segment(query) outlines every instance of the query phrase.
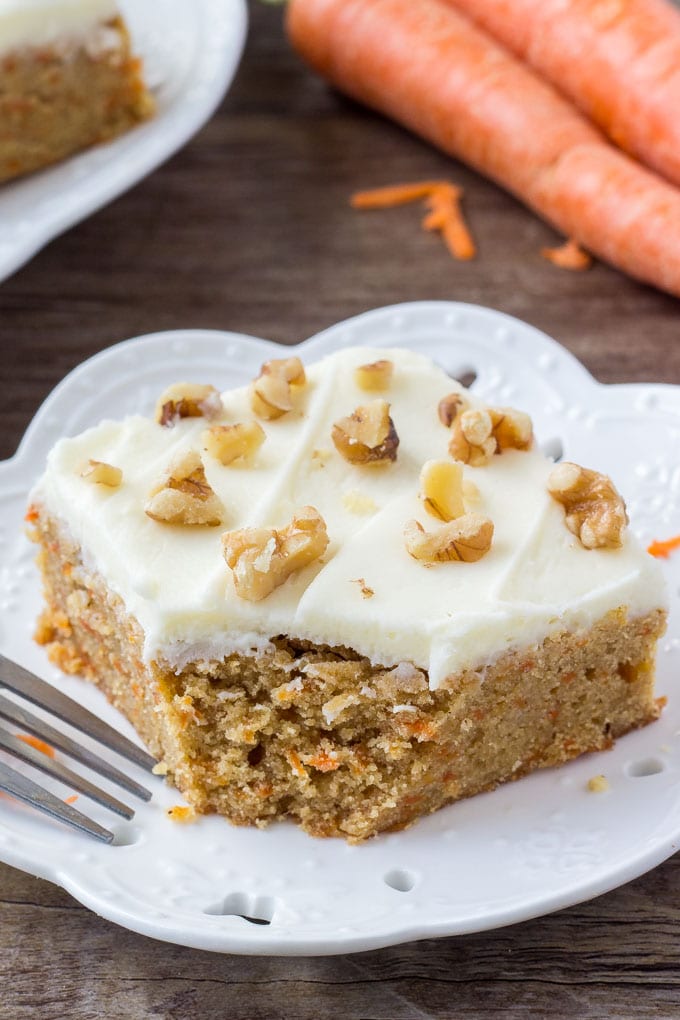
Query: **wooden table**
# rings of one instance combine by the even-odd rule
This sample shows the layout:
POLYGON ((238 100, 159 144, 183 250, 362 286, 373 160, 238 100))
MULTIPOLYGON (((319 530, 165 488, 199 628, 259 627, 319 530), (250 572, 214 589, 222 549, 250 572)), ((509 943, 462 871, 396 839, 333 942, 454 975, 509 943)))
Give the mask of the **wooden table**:
MULTIPOLYGON (((336 321, 375 306, 411 299, 457 299, 493 306, 528 320, 566 344, 601 381, 663 380, 680 383, 680 304, 599 264, 583 275, 559 270, 540 258, 540 247, 555 240, 550 231, 505 194, 397 128, 332 93, 291 56, 283 38, 280 10, 253 5, 249 45, 235 86, 212 121, 178 156, 125 196, 52 244, 0 288, 0 330, 5 396, 0 403, 0 456, 10 456, 38 404, 62 376, 87 356, 121 339, 151 331, 182 327, 228 328, 292 343, 336 321), (453 263, 438 239, 418 230, 416 208, 373 214, 352 213, 346 199, 357 188, 434 177, 449 177, 465 187, 465 208, 481 252, 475 263, 453 263)), ((588 904, 494 933, 406 945, 365 954, 325 959, 255 959, 217 956, 154 942, 101 921, 57 888, 0 865, 0 1017, 10 1020, 201 1018, 316 1020, 327 1017, 420 1020, 424 1018, 679 1018, 680 1006, 680 860, 675 858, 630 885, 588 904)))

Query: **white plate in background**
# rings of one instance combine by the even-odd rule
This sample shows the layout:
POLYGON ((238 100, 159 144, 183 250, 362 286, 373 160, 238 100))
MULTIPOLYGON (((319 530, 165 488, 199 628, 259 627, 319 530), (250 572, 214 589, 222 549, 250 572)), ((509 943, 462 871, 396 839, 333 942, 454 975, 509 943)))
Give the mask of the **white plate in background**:
POLYGON ((184 145, 210 117, 233 79, 245 42, 247 23, 246 0, 120 0, 121 9, 131 30, 134 52, 144 58, 145 76, 157 100, 156 116, 111 142, 86 150, 40 172, 0 185, 0 281, 12 274, 51 240, 131 187, 184 145))
MULTIPOLYGON (((182 798, 159 779, 127 768, 155 791, 151 803, 140 805, 133 822, 124 822, 81 798, 78 807, 117 834, 115 846, 101 845, 7 799, 0 800, 0 860, 61 885, 96 913, 135 931, 166 941, 221 952, 270 955, 346 953, 428 937, 462 934, 507 925, 591 898, 644 873, 672 854, 680 841, 680 698, 675 690, 680 670, 680 552, 665 563, 672 605, 669 632, 660 645, 658 693, 670 696, 660 721, 620 739, 611 751, 586 756, 560 768, 543 771, 436 812, 402 833, 385 834, 353 848, 338 839, 316 840, 288 822, 262 829, 234 827, 219 817, 203 817, 186 827, 169 822, 164 810, 182 798), (611 784, 608 793, 588 792, 588 779, 603 772, 611 784)), ((611 474, 627 500, 634 529, 643 542, 677 533, 680 520, 680 387, 653 385, 602 386, 557 343, 521 321, 483 308, 445 302, 423 302, 376 310, 335 326, 295 349, 307 362, 348 344, 409 347, 430 355, 453 375, 475 370, 475 391, 489 401, 530 411, 540 443, 560 441, 567 457, 611 474)), ((106 417, 152 412, 158 392, 179 379, 208 380, 223 389, 252 380, 263 360, 282 351, 270 342, 232 333, 184 330, 138 338, 105 350, 76 369, 57 388, 36 415, 15 458, 0 465, 0 651, 58 686, 133 738, 132 729, 92 685, 60 674, 30 638, 41 602, 33 549, 21 533, 29 488, 41 472, 47 451, 59 435, 76 433, 106 417)))

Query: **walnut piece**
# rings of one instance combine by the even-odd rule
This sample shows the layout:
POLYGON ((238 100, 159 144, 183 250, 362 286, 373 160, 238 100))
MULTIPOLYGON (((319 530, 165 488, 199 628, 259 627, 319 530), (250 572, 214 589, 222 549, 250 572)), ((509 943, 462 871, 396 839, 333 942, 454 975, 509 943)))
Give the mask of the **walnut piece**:
POLYGON ((375 362, 363 365, 357 367, 354 374, 356 383, 359 388, 366 391, 383 391, 389 387, 393 377, 394 369, 393 361, 382 359, 375 362))
POLYGON ((157 401, 155 416, 157 422, 164 427, 173 427, 181 418, 192 417, 204 417, 208 419, 214 419, 222 413, 223 407, 221 397, 217 389, 211 385, 195 384, 184 382, 171 385, 166 389, 157 401))
POLYGON ((121 469, 105 462, 89 459, 87 464, 80 473, 81 477, 92 483, 99 484, 112 488, 118 488, 122 482, 123 474, 121 469))
POLYGON ((145 506, 145 513, 152 519, 162 523, 190 525, 217 526, 223 523, 223 506, 207 481, 204 468, 199 453, 190 450, 171 464, 166 478, 152 490, 145 506))
POLYGON ((430 460, 424 464, 420 474, 421 498, 426 509, 431 515, 443 521, 448 522, 460 517, 465 513, 463 497, 463 466, 458 462, 430 460))
POLYGON ((396 461, 399 438, 389 412, 390 406, 385 400, 377 399, 368 404, 357 407, 351 415, 341 419, 334 424, 331 435, 332 440, 339 453, 350 463, 359 465, 382 464, 396 461))
POLYGON ((440 400, 438 407, 438 416, 441 423, 448 428, 452 425, 457 416, 468 406, 468 402, 462 394, 458 393, 451 393, 440 400))
POLYGON ((249 601, 260 601, 285 582, 290 575, 312 563, 324 554, 329 542, 325 521, 314 507, 306 506, 296 513, 287 527, 280 530, 268 528, 248 528, 226 533, 222 537, 223 553, 227 564, 232 570, 235 589, 238 596, 249 601))
POLYGON ((510 408, 465 409, 454 419, 449 451, 455 459, 473 466, 481 466, 488 463, 495 454, 510 448, 524 450, 531 448, 533 440, 533 430, 530 417, 524 413, 510 408))
POLYGON ((251 385, 250 397, 252 410, 260 417, 266 420, 274 420, 291 411, 294 406, 292 389, 302 387, 306 382, 305 370, 298 356, 285 359, 273 359, 263 363, 259 376, 251 385))
POLYGON ((476 562, 484 556, 491 547, 494 529, 492 521, 476 513, 468 513, 432 533, 426 532, 417 520, 408 521, 404 530, 405 545, 410 555, 421 562, 430 563, 451 561, 476 562))
POLYGON ((628 522, 628 518, 624 501, 608 477, 570 462, 564 462, 557 465, 549 476, 547 486, 549 492, 566 510, 565 522, 570 531, 576 535, 585 549, 621 547, 623 532, 628 522))
POLYGON ((206 452, 212 456, 222 464, 227 465, 240 458, 250 458, 262 444, 265 438, 265 432, 257 422, 231 424, 229 425, 214 425, 204 431, 202 435, 203 446, 206 452))

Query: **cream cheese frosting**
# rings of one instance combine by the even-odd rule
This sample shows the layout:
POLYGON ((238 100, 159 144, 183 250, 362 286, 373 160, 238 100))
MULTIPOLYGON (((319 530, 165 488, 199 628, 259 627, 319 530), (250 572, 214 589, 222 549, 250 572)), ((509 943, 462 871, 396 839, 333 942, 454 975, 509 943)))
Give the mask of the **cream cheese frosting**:
MULTIPOLYGON (((549 496, 545 483, 554 464, 538 450, 507 450, 482 467, 465 466, 465 476, 479 491, 468 507, 492 519, 495 531, 491 550, 477 563, 447 562, 425 566, 408 555, 402 533, 407 520, 417 518, 429 531, 438 526, 419 499, 419 474, 424 461, 448 458, 449 430, 438 421, 437 405, 444 396, 459 389, 473 406, 484 406, 424 356, 403 350, 349 348, 310 366, 294 412, 262 424, 267 437, 251 462, 225 466, 204 454, 205 477, 225 507, 223 528, 175 526, 152 521, 143 510, 151 490, 179 454, 200 448, 205 418, 185 418, 169 429, 142 415, 102 423, 77 437, 60 440, 50 453, 45 473, 33 494, 81 546, 88 569, 97 570, 145 632, 145 659, 167 662, 175 669, 196 658, 219 658, 232 651, 260 649, 278 634, 351 649, 388 668, 407 661, 427 671, 432 689, 463 668, 482 668, 508 650, 529 646, 562 629, 587 629, 610 610, 625 606, 632 617, 666 605, 660 568, 626 529, 621 548, 586 550, 564 524, 564 509, 549 496), (252 526, 284 527, 303 505, 314 505, 326 522, 330 543, 323 559, 301 570, 259 603, 238 597, 221 549, 222 532, 252 526), (342 458, 331 442, 332 425, 371 397, 356 385, 355 368, 381 358, 392 359, 395 371, 386 397, 400 441, 396 463, 379 467, 352 465, 342 458), (121 467, 124 481, 116 490, 88 482, 79 473, 90 458, 121 467), (362 586, 375 593, 366 599, 362 586)), ((223 393, 223 424, 252 420, 248 388, 223 393)))
POLYGON ((0 0, 0 52, 6 52, 27 48, 36 48, 86 39, 94 29, 104 25, 118 14, 117 4, 111 0, 0 0))

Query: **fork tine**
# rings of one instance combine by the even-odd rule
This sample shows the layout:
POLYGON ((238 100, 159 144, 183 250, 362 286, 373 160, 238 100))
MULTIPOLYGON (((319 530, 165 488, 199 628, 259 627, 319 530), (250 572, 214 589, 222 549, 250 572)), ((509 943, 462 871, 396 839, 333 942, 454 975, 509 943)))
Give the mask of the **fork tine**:
POLYGON ((5 687, 36 705, 49 711, 59 718, 145 769, 150 771, 156 763, 155 759, 141 748, 120 734, 105 722, 47 683, 0 654, 0 685, 5 687))
POLYGON ((134 811, 112 796, 94 785, 58 761, 53 759, 0 727, 0 748, 81 793, 124 818, 129 819, 134 816, 134 811))
POLYGON ((95 754, 46 722, 34 715, 22 706, 0 694, 0 718, 17 726, 20 730, 30 733, 60 750, 146 802, 151 799, 151 792, 95 754))
POLYGON ((115 835, 41 787, 29 778, 17 772, 0 761, 0 789, 56 819, 74 828, 85 832, 103 842, 110 844, 115 835))

